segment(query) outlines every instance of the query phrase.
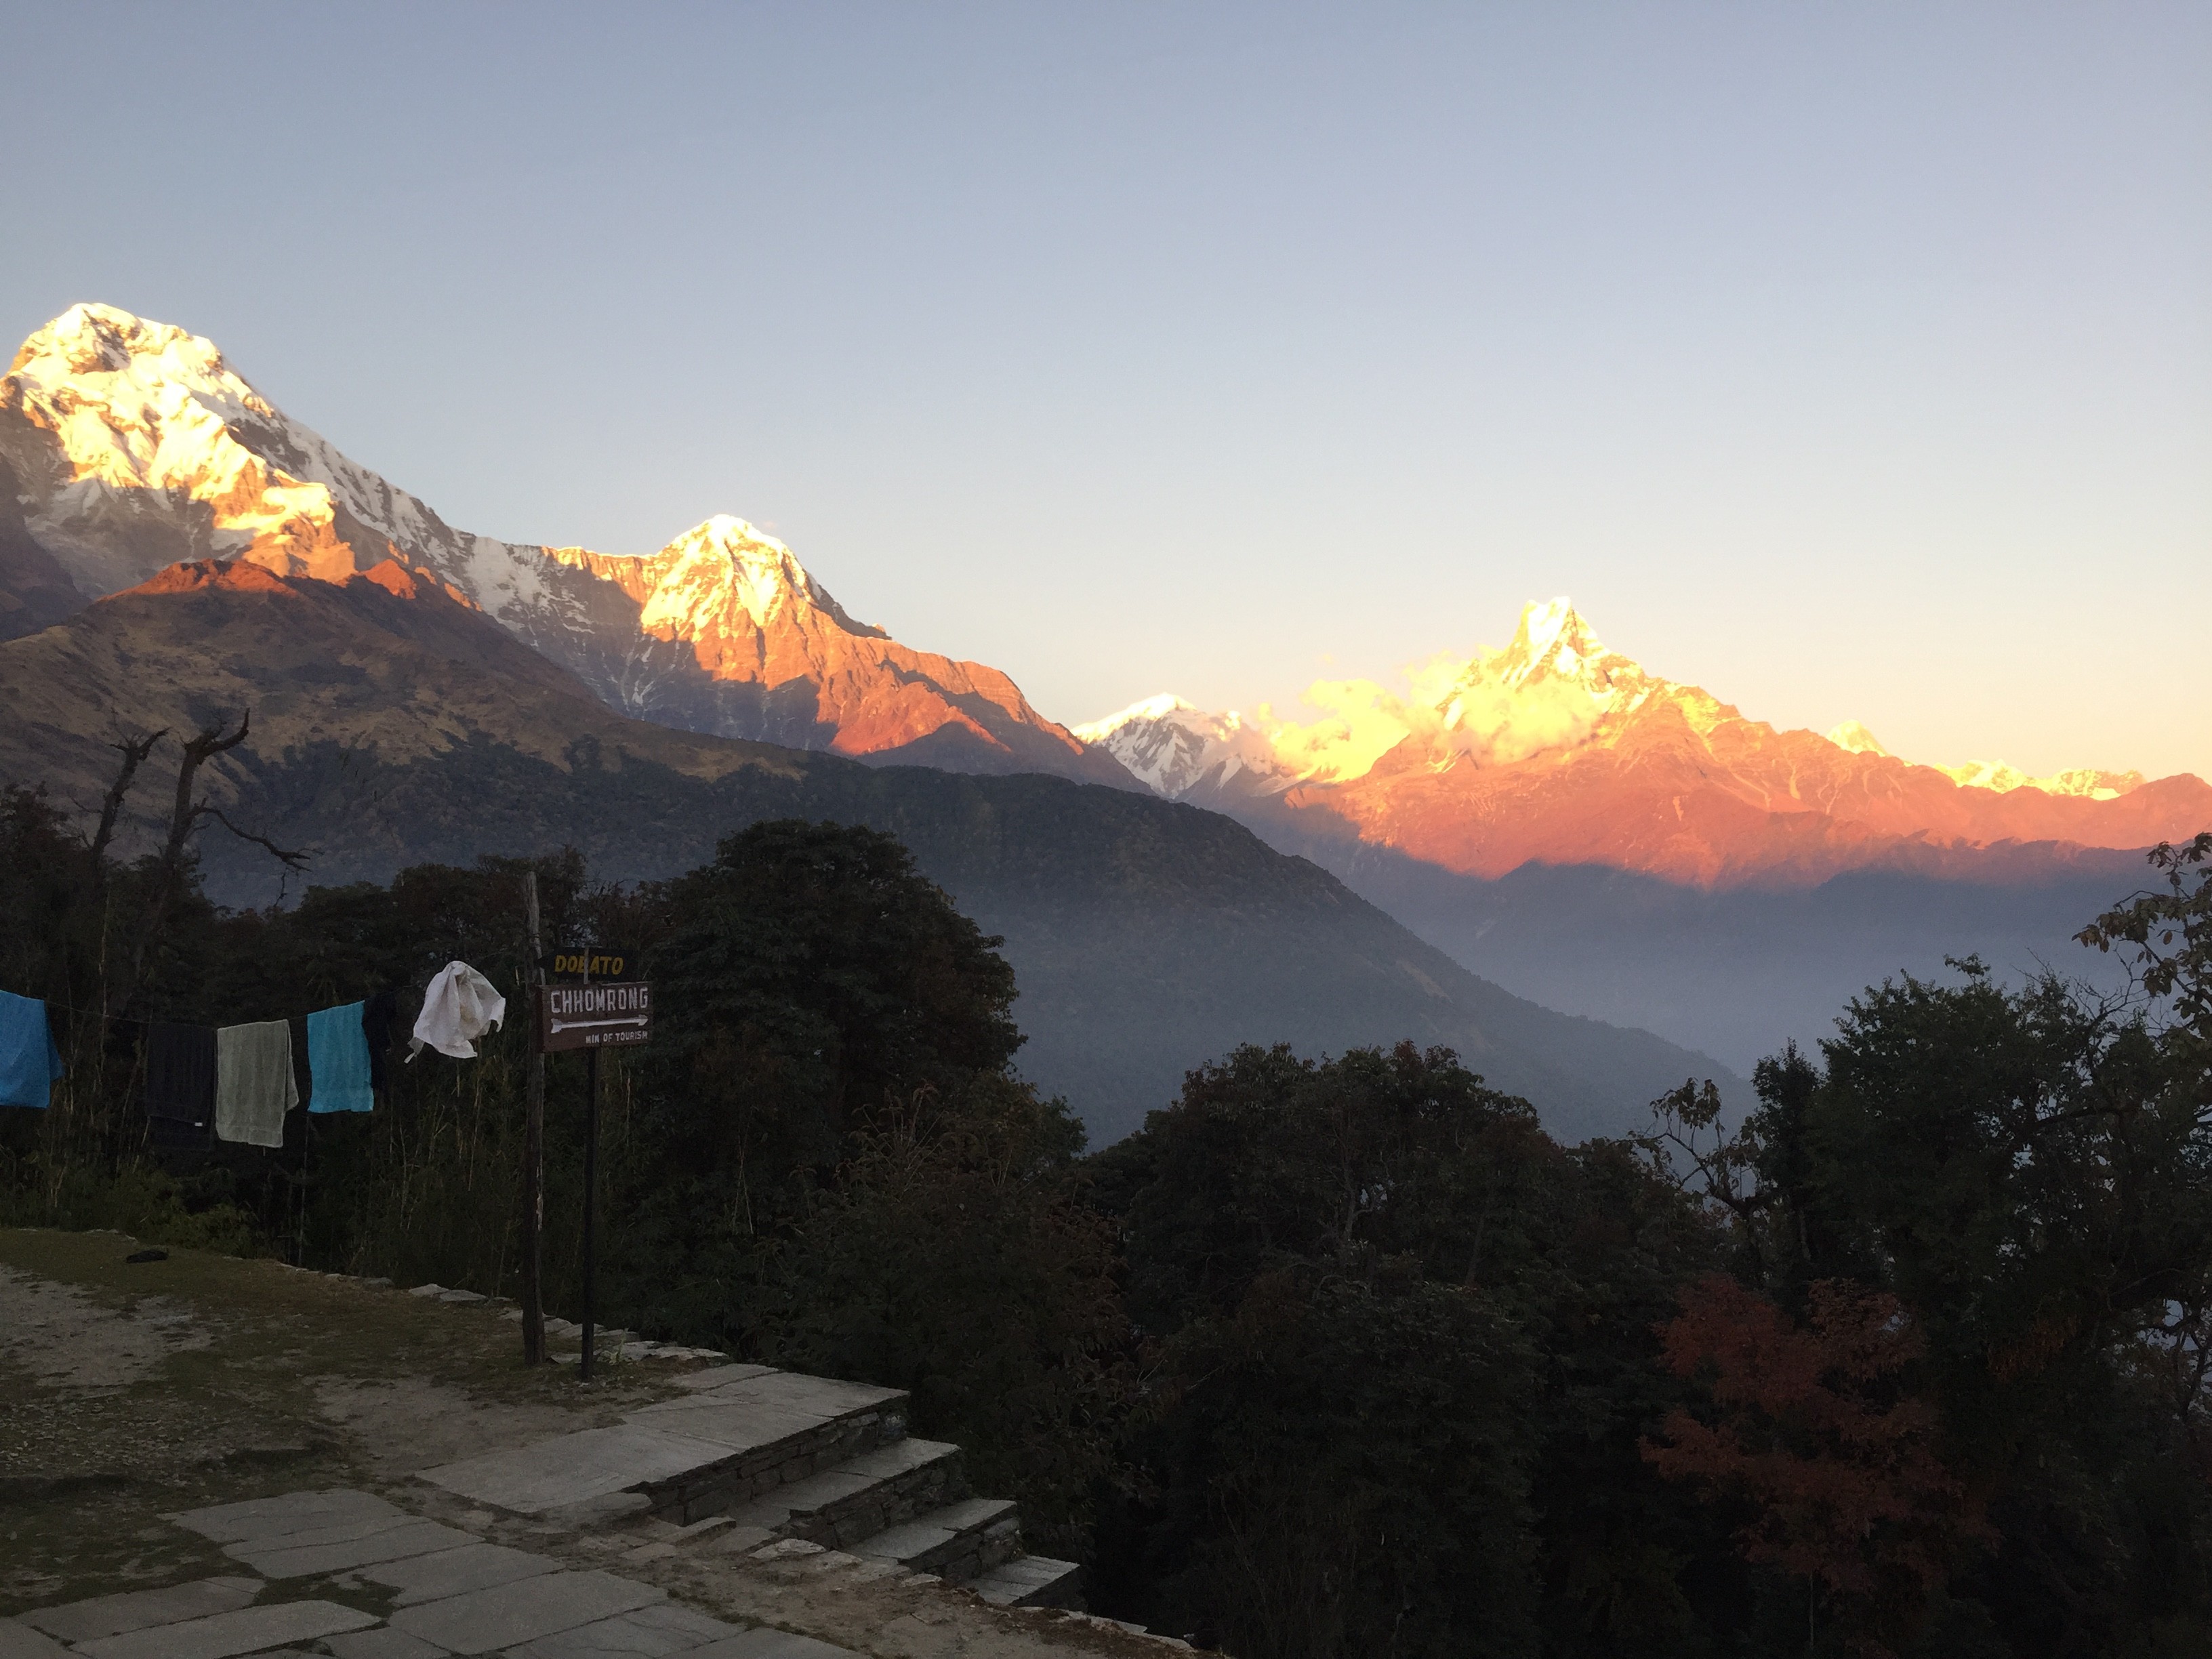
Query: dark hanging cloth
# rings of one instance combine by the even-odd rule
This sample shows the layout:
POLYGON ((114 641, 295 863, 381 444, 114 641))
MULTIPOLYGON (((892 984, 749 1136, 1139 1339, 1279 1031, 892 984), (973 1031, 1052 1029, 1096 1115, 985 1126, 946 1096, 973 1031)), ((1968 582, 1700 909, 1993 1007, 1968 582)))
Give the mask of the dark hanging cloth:
POLYGON ((374 1092, 382 1093, 388 1088, 388 1057, 396 1042, 399 1029, 397 994, 387 988, 375 994, 365 1002, 361 1022, 368 1048, 369 1086, 374 1092))
POLYGON ((149 1118, 147 1121, 148 1143, 155 1151, 171 1152, 205 1152, 212 1150, 216 1143, 212 1122, 197 1124, 162 1118, 149 1118))
POLYGON ((215 1105, 217 1043, 216 1030, 204 1026, 155 1022, 149 1025, 146 1042, 147 1077, 146 1111, 149 1119, 168 1124, 203 1129, 212 1123, 215 1105))

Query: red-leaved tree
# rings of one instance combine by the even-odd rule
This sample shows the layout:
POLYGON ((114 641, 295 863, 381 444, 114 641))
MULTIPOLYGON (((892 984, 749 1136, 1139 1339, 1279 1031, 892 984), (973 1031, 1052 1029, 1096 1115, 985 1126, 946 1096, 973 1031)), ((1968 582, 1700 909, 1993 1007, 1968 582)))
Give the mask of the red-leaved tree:
POLYGON ((1808 1582, 1808 1596, 1824 1590, 1831 1617, 1869 1655, 1887 1652, 1887 1641, 1908 1633, 1960 1553, 1986 1530, 1938 1454, 1936 1413, 1905 1388, 1905 1370, 1922 1352, 1920 1335, 1895 1297, 1844 1280, 1822 1280, 1811 1286, 1807 1322, 1801 1327, 1766 1298, 1717 1273, 1700 1279, 1685 1294, 1681 1315, 1662 1328, 1663 1364, 1678 1376, 1703 1380, 1711 1407, 1703 1414, 1676 1407, 1664 1421, 1661 1443, 1644 1442, 1642 1454, 1667 1477, 1698 1483, 1710 1500, 1740 1502, 1751 1514, 1737 1535, 1744 1557, 1808 1582))

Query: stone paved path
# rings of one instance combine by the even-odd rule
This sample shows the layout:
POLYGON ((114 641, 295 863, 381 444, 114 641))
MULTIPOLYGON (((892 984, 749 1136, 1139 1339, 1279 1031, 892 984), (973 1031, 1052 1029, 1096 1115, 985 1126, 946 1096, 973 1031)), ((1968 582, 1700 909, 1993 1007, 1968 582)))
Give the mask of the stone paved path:
POLYGON ((483 1541, 469 1533, 422 1519, 371 1493, 342 1489, 295 1493, 185 1512, 171 1517, 176 1525, 213 1541, 246 1570, 155 1590, 122 1593, 31 1612, 0 1624, 0 1659, 222 1659, 264 1652, 327 1654, 337 1659, 439 1659, 441 1655, 503 1655, 511 1659, 854 1659, 851 1651, 805 1636, 709 1617, 671 1601, 664 1589, 602 1570, 574 1570, 549 1556, 483 1541))
POLYGON ((1167 1659, 1162 1639, 1033 1602, 1061 1564, 1001 1559, 1013 1505, 920 1484, 958 1449, 908 1439, 884 1392, 684 1355, 615 1365, 586 1389, 569 1368, 521 1369, 498 1307, 455 1291, 428 1294, 175 1248, 149 1264, 126 1236, 0 1229, 0 1328, 25 1337, 0 1347, 0 1659, 286 1653, 336 1659, 430 1659, 453 1651, 544 1656, 862 1655, 870 1659, 1167 1659), (586 1451, 610 1428, 695 1444, 665 1481, 631 1473, 611 1492, 586 1451), (550 1506, 537 1505, 523 1486, 543 1477, 550 1506))

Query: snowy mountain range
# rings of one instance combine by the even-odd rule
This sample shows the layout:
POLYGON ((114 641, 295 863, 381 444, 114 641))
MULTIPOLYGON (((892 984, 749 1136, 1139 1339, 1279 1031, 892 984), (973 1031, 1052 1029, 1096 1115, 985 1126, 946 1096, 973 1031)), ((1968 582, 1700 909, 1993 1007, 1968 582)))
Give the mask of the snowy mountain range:
POLYGON ((623 713, 684 729, 972 771, 1048 771, 1127 787, 1120 767, 1036 712, 1007 677, 987 666, 912 650, 849 616, 782 544, 734 517, 715 516, 644 556, 519 544, 453 529, 426 504, 362 467, 262 397, 207 339, 102 305, 75 306, 26 340, 0 388, 0 620, 14 633, 55 621, 87 601, 139 585, 180 560, 240 559, 280 574, 339 583, 393 562, 483 612, 623 713))
POLYGON ((1825 737, 1753 721, 1699 687, 1664 680, 1606 646, 1566 599, 1527 605, 1506 647, 1423 670, 1406 698, 1373 686, 1334 688, 1330 718, 1305 727, 1208 713, 1166 695, 1075 729, 1158 792, 1273 824, 1279 845, 1288 820, 1308 819, 1300 835, 1391 849, 1452 872, 1493 878, 1528 865, 1590 864, 1710 887, 1749 881, 1802 884, 1867 866, 1930 868, 2005 843, 2049 843, 2118 849, 2185 837, 2212 823, 2212 788, 2188 775, 2148 783, 2139 775, 2080 770, 2036 779, 1993 763, 1950 769, 1911 764, 1889 754, 1863 726, 1850 722, 1825 737))
POLYGON ((185 561, 241 561, 282 578, 341 584, 368 577, 393 592, 436 592, 490 619, 620 714, 680 730, 967 772, 1048 772, 1223 809, 1286 842, 1352 842, 1486 878, 1531 865, 1589 864, 1702 885, 1822 880, 1841 870, 1960 861, 2007 843, 2136 848, 2212 824, 2212 792, 2200 780, 2081 770, 2032 778, 1996 762, 1939 768, 1901 761, 1853 722, 1823 737, 1751 720, 1701 688, 1656 677, 1604 644, 1567 599, 1529 605, 1506 647, 1421 668, 1404 696, 1357 680, 1314 688, 1324 717, 1306 725, 1205 710, 1164 694, 1071 730, 1042 715, 1001 671, 911 648, 848 613, 780 540, 720 514, 641 556, 518 543, 460 531, 273 406, 204 337, 102 305, 76 305, 27 340, 0 385, 0 638, 32 632, 185 561))

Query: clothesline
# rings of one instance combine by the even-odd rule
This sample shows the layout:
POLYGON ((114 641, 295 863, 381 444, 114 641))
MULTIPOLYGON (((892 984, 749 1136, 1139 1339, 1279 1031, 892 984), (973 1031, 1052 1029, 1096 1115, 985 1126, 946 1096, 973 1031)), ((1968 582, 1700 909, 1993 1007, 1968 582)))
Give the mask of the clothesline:
MULTIPOLYGON (((216 1027, 96 1012, 55 1004, 82 1018, 117 1019, 147 1030, 144 1109, 149 1121, 234 1142, 272 1147, 283 1146, 284 1119, 300 1103, 289 1018, 216 1027)), ((310 1112, 369 1111, 386 1083, 384 1073, 397 1017, 397 997, 388 989, 369 997, 307 1014, 310 1112)), ((466 964, 454 960, 431 980, 413 1028, 410 1060, 427 1045, 455 1058, 475 1058, 474 1039, 504 1024, 506 1000, 488 979, 466 964)), ((50 1104, 52 1082, 66 1073, 43 1000, 0 991, 0 1104, 44 1109, 50 1104)))

